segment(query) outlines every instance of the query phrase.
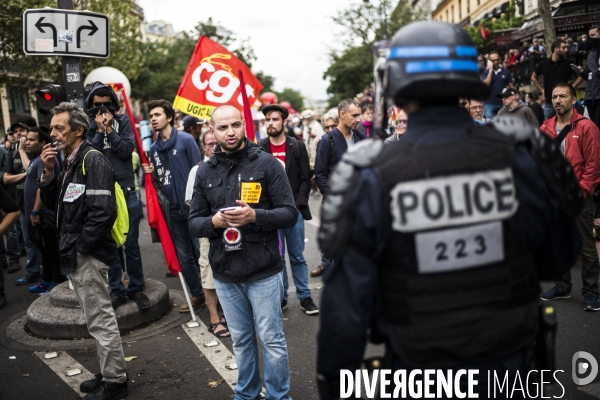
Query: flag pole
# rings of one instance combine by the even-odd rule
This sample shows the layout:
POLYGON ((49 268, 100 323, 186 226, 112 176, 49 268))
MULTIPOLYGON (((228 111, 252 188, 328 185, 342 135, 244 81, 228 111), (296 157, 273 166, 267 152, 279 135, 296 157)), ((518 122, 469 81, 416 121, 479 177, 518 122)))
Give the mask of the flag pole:
POLYGON ((196 319, 196 316, 193 309, 191 301, 183 276, 181 272, 178 273, 178 274, 180 278, 183 289, 188 306, 192 317, 192 321, 187 323, 186 325, 191 328, 191 327, 195 327, 199 326, 199 325, 196 319))

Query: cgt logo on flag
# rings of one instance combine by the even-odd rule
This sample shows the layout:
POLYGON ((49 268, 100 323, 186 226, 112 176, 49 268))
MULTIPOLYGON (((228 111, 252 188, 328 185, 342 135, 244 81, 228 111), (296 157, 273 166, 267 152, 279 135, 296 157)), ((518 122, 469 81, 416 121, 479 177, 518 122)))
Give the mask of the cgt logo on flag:
POLYGON ((243 100, 240 88, 239 70, 243 73, 245 80, 245 88, 250 104, 255 102, 263 86, 244 63, 222 46, 202 35, 191 58, 174 102, 174 107, 187 114, 206 119, 210 117, 214 109, 220 105, 229 104, 241 110, 243 106, 243 100))

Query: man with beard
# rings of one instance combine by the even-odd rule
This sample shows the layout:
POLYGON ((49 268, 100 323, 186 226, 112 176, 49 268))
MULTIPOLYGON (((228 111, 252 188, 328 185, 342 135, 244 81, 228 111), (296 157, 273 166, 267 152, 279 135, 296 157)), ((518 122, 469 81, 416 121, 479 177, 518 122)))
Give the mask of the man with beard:
POLYGON ((312 219, 308 203, 308 198, 311 185, 308 155, 306 148, 301 142, 284 134, 288 115, 288 110, 283 106, 275 104, 266 106, 262 110, 266 118, 268 138, 261 140, 260 145, 267 153, 271 154, 283 164, 294 196, 296 207, 299 211, 297 221, 294 227, 280 230, 280 237, 282 245, 281 255, 283 266, 284 297, 281 306, 282 310, 287 307, 288 299, 287 292, 289 285, 285 260, 285 253, 286 243, 290 261, 293 279, 296 287, 296 295, 300 303, 300 308, 309 315, 318 315, 318 309, 311 297, 311 291, 308 286, 308 266, 303 255, 305 245, 304 220, 312 219))
MULTIPOLYGON (((28 234, 30 239, 36 244, 43 261, 42 279, 39 283, 29 288, 30 292, 47 294, 56 285, 65 281, 65 277, 60 273, 60 256, 58 250, 58 246, 56 226, 56 213, 43 206, 38 185, 38 179, 41 178, 44 165, 40 157, 43 146, 52 142, 49 134, 36 127, 31 129, 27 135, 26 150, 31 161, 27 170, 27 175, 24 185, 24 202, 25 214, 29 216, 28 234)), ((60 172, 60 163, 55 158, 54 163, 54 170, 57 176, 60 172)))
MULTIPOLYGON (((361 110, 359 105, 354 99, 343 99, 338 106, 338 113, 340 118, 338 127, 322 136, 317 148, 317 160, 315 170, 315 180, 323 197, 327 195, 328 183, 328 179, 333 170, 349 147, 366 138, 356 128, 360 122, 361 110)), ((325 270, 330 267, 333 261, 323 256, 317 268, 310 273, 313 278, 322 275, 325 270)))
MULTIPOLYGON (((572 166, 584 197, 584 206, 577 220, 583 244, 581 252, 584 307, 586 311, 600 311, 598 278, 600 271, 599 260, 592 231, 594 217, 595 213, 594 192, 600 180, 600 132, 598 128, 593 122, 579 114, 574 108, 576 100, 576 93, 573 87, 565 83, 559 83, 552 92, 552 102, 557 115, 542 124, 541 130, 559 143, 563 153, 572 166)), ((569 270, 551 289, 541 294, 541 299, 546 301, 571 297, 571 274, 569 270)))
MULTIPOLYGON (((573 73, 570 63, 565 57, 567 53, 567 44, 563 39, 558 39, 551 43, 551 49, 552 53, 551 57, 540 62, 531 76, 531 80, 541 93, 544 93, 546 101, 544 105, 544 116, 546 120, 553 117, 555 113, 552 102, 552 92, 557 83, 567 82, 573 73), (542 74, 544 78, 544 86, 541 85, 538 79, 542 74)), ((579 76, 572 86, 576 87, 582 80, 579 76)))
MULTIPOLYGON (((150 164, 142 164, 144 172, 152 174, 155 187, 163 192, 169 203, 169 217, 171 223, 169 227, 183 276, 190 290, 192 307, 195 309, 206 304, 205 296, 200 281, 198 260, 200 255, 199 244, 190 234, 188 227, 188 208, 185 201, 185 190, 189 172, 193 166, 201 162, 201 154, 193 137, 188 133, 178 131, 173 124, 175 117, 175 112, 171 104, 165 100, 153 100, 147 103, 152 129, 158 132, 157 141, 150 147, 150 164)), ((186 302, 180 307, 179 312, 184 313, 189 312, 189 307, 186 302)))
POLYGON ((224 311, 233 342, 233 349, 238 367, 238 380, 235 390, 237 399, 257 399, 261 391, 258 350, 256 335, 257 330, 263 346, 264 376, 267 399, 289 400, 290 376, 286 341, 284 336, 281 303, 283 299, 282 267, 277 230, 291 228, 297 223, 298 213, 286 174, 279 162, 245 137, 245 122, 239 110, 228 104, 215 109, 211 116, 211 129, 219 145, 213 156, 199 167, 196 177, 189 221, 191 233, 196 237, 207 237, 210 242, 210 264, 213 271, 216 289, 224 311))

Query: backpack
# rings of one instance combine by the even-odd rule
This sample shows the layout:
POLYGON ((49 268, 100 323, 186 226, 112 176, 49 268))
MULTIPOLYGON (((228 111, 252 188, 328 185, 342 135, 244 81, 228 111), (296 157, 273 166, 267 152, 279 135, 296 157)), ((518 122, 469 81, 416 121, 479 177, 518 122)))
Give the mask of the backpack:
MULTIPOLYGON (((117 209, 117 217, 112 227, 111 234, 115 243, 117 248, 120 248, 125 243, 129 227, 129 218, 126 200, 122 189, 118 182, 115 179, 114 185, 117 209)), ((82 163, 82 171, 84 176, 86 175, 85 164, 85 159, 90 152, 95 151, 101 153, 99 150, 90 150, 84 155, 82 163)))

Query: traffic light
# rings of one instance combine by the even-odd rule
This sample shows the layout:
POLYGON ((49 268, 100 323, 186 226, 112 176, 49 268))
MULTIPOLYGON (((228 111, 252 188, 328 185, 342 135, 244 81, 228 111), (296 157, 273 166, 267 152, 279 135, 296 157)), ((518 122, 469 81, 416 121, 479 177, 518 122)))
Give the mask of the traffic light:
POLYGON ((37 109, 39 113, 45 116, 49 115, 51 109, 61 103, 66 101, 66 97, 65 92, 62 86, 55 84, 50 84, 42 89, 34 92, 40 97, 42 106, 37 109))

